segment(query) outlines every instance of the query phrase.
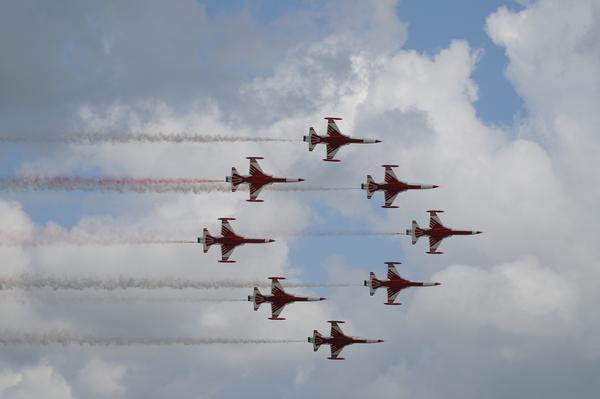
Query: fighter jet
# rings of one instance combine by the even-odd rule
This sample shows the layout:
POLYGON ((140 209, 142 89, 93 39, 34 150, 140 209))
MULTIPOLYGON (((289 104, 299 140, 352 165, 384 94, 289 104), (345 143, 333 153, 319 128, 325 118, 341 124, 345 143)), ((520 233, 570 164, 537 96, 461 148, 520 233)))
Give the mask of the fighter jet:
POLYGON ((272 282, 271 291, 271 295, 266 295, 262 294, 257 287, 254 287, 253 295, 248 296, 248 301, 253 302, 255 312, 259 308, 262 303, 269 302, 271 303, 271 310, 272 316, 268 319, 273 320, 285 320, 285 318, 280 318, 279 316, 286 305, 295 302, 302 302, 321 301, 327 299, 323 297, 309 297, 295 296, 285 292, 279 281, 285 279, 284 277, 268 277, 272 282))
POLYGON ((338 324, 345 322, 343 321, 328 321, 331 325, 331 337, 325 337, 316 330, 313 331, 313 336, 308 338, 308 342, 313 344, 313 350, 316 352, 322 344, 330 345, 331 355, 328 359, 333 360, 343 360, 345 359, 339 356, 345 346, 351 345, 357 343, 379 343, 384 342, 382 339, 372 340, 349 336, 344 334, 338 324))
POLYGON ((251 202, 263 202, 263 200, 256 199, 264 186, 276 183, 292 183, 305 181, 302 179, 295 179, 274 177, 263 172, 258 162, 263 157, 246 157, 250 160, 249 175, 240 175, 234 166, 231 170, 231 176, 226 176, 225 181, 231 183, 231 191, 235 192, 240 184, 248 184, 249 186, 250 198, 246 201, 251 202))
POLYGON ((327 132, 327 136, 321 136, 317 135, 313 127, 309 127, 309 136, 303 136, 303 141, 308 143, 309 151, 313 151, 316 145, 320 143, 326 143, 326 157, 323 161, 338 162, 341 160, 334 159, 335 155, 340 148, 345 145, 355 143, 367 144, 368 143, 377 143, 381 142, 381 140, 354 138, 342 134, 340 130, 336 125, 335 120, 342 120, 342 118, 330 117, 324 118, 328 121, 327 132))
POLYGON ((221 237, 215 237, 210 234, 207 228, 203 228, 203 237, 198 237, 197 242, 203 244, 203 250, 206 254, 211 246, 216 244, 221 246, 222 259, 218 261, 221 263, 235 263, 235 261, 229 259, 236 247, 246 244, 261 244, 274 242, 275 240, 271 239, 247 238, 237 235, 229 223, 230 220, 235 220, 235 218, 220 218, 217 220, 221 220, 221 237))
POLYGON ((394 302, 397 296, 401 290, 411 287, 424 287, 441 285, 441 283, 435 282, 416 282, 407 280, 402 278, 397 271, 394 265, 401 264, 401 262, 384 262, 388 267, 388 274, 387 276, 388 280, 383 280, 377 279, 376 275, 371 271, 369 280, 364 281, 364 285, 368 287, 370 295, 373 296, 378 288, 387 287, 387 302, 383 303, 386 305, 401 305, 401 303, 394 302))
POLYGON ((429 249, 428 254, 443 254, 443 252, 437 252, 437 249, 444 238, 454 235, 468 235, 481 234, 481 231, 459 230, 455 230, 445 227, 437 215, 439 213, 444 212, 440 210, 429 210, 426 212, 430 213, 430 224, 429 229, 420 228, 415 220, 412 221, 412 228, 406 230, 406 234, 411 236, 413 246, 421 236, 429 236, 429 249))
POLYGON ((367 175, 367 182, 361 185, 361 189, 367 190, 367 198, 370 199, 376 191, 384 191, 385 199, 385 203, 381 208, 398 208, 398 206, 392 206, 392 204, 398 194, 399 193, 408 190, 433 189, 439 187, 436 185, 431 185, 411 184, 400 181, 396 176, 392 168, 399 166, 397 165, 382 165, 385 169, 384 183, 376 183, 373 179, 371 175, 367 175))

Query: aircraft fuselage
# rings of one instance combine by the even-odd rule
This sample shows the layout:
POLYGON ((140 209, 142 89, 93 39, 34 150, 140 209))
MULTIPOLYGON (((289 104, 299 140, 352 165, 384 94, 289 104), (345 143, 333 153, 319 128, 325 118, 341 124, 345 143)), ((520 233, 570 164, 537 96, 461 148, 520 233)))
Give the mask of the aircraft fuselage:
POLYGON ((246 244, 259 244, 272 242, 275 241, 271 239, 253 238, 248 238, 236 235, 228 235, 223 237, 214 237, 215 244, 228 246, 233 247, 246 244))

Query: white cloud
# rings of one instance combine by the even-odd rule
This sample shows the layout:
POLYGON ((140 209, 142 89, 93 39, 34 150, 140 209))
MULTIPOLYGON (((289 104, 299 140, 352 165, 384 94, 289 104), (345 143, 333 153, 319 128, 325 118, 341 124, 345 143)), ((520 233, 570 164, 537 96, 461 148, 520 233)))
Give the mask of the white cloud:
POLYGON ((0 386, 0 397, 3 399, 26 399, 34 397, 42 397, 50 399, 65 399, 74 398, 70 386, 60 374, 58 374, 54 368, 47 364, 42 362, 38 366, 21 369, 17 372, 11 371, 4 371, 0 372, 0 380, 5 381, 0 386))
POLYGON ((101 359, 97 358, 93 358, 78 372, 78 381, 82 389, 88 391, 92 397, 110 397, 112 398, 122 396, 125 392, 125 387, 120 383, 127 370, 125 366, 110 364, 105 362, 101 359))
MULTIPOLYGON (((118 100, 108 96, 75 101, 79 112, 67 127, 173 132, 182 130, 247 135, 298 137, 327 113, 345 116, 340 124, 349 134, 380 137, 386 144, 342 149, 343 164, 326 165, 299 144, 110 146, 76 147, 24 163, 23 172, 77 173, 92 170, 111 175, 220 177, 234 164, 241 169, 246 155, 266 155, 265 169, 310 178, 312 184, 358 184, 367 173, 376 174, 381 163, 400 163, 399 177, 442 186, 430 192, 401 194, 397 200, 400 210, 378 213, 362 194, 326 200, 347 215, 387 230, 403 230, 413 218, 426 225, 426 209, 443 207, 449 226, 486 230, 484 236, 452 238, 442 244, 446 256, 426 256, 424 241, 413 247, 403 237, 403 273, 443 282, 444 286, 402 293, 403 307, 383 307, 381 297, 370 298, 364 289, 336 289, 325 303, 291 306, 286 323, 267 322, 265 308, 253 313, 248 303, 174 307, 150 306, 102 308, 43 306, 23 315, 19 325, 62 324, 103 334, 183 334, 304 338, 315 328, 322 330, 329 318, 347 318, 347 333, 387 339, 384 345, 346 348, 348 361, 341 366, 325 362, 323 352, 312 353, 307 343, 280 347, 233 347, 130 349, 114 352, 73 354, 70 350, 50 355, 64 360, 65 368, 86 364, 76 377, 85 390, 106 396, 154 397, 183 395, 195 392, 217 397, 237 395, 269 384, 271 395, 299 396, 335 394, 358 398, 366 393, 387 397, 401 393, 417 397, 489 397, 526 396, 563 397, 561 387, 588 385, 581 398, 597 392, 595 380, 585 380, 585 374, 597 369, 600 323, 594 316, 598 295, 597 203, 600 193, 597 171, 598 81, 598 2, 586 1, 565 8, 561 1, 538 1, 517 12, 502 8, 488 18, 487 29, 494 42, 505 47, 509 62, 507 75, 524 100, 530 115, 517 127, 521 137, 476 119, 477 84, 471 77, 481 53, 459 40, 432 56, 401 49, 405 27, 394 15, 395 2, 358 3, 316 14, 330 18, 327 31, 293 45, 265 64, 268 72, 252 78, 235 80, 236 101, 218 90, 176 101, 162 88, 174 77, 169 75, 148 94, 137 81, 130 83, 132 71, 126 62, 124 83, 132 96, 118 100)), ((265 192, 265 206, 244 203, 245 194, 146 196, 105 195, 99 202, 115 201, 113 216, 86 215, 69 231, 49 223, 45 229, 58 229, 65 234, 154 231, 193 237, 207 223, 214 231, 217 216, 240 216, 235 227, 240 231, 276 232, 284 224, 301 230, 314 215, 301 194, 265 192)), ((198 247, 111 247, 37 248, 21 254, 19 270, 41 270, 55 273, 154 276, 176 275, 197 278, 260 278, 275 274, 303 274, 289 265, 289 237, 266 248, 244 247, 235 252, 242 262, 232 268, 216 266, 216 254, 202 255, 198 247)), ((31 222, 16 204, 0 202, 3 226, 34 232, 31 222)), ((333 277, 363 281, 368 270, 353 269, 335 257, 328 266, 333 277)), ((119 26, 113 38, 104 38, 103 53, 127 55, 119 26)), ((374 254, 370 269, 381 275, 379 262, 400 254, 374 254)), ((0 385, 15 384, 20 371, 6 371, 0 385)), ((197 10, 185 21, 208 18, 197 10)), ((197 48, 190 37, 179 50, 197 48)), ((232 21, 216 19, 216 32, 232 21)), ((160 24, 152 37, 170 32, 160 24)), ((148 28, 140 22, 132 32, 143 33, 148 28)), ((166 69, 178 68, 177 60, 168 60, 166 69)), ((232 54, 248 56, 247 49, 232 54)))

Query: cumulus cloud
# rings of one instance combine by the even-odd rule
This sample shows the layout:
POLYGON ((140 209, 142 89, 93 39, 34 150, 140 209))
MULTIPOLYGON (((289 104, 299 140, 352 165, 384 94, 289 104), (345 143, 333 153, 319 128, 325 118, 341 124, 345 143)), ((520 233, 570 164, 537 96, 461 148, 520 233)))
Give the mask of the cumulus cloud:
MULTIPOLYGON (((451 238, 443 243, 444 257, 428 257, 423 241, 414 247, 402 240, 403 275, 441 281, 444 286, 402 293, 403 307, 389 309, 363 291, 332 290, 325 303, 290 307, 287 321, 276 325, 238 303, 177 306, 149 304, 98 309, 84 305, 68 311, 49 304, 2 310, 14 316, 19 328, 42 325, 75 327, 105 335, 131 335, 152 329, 157 335, 235 335, 247 330, 257 337, 296 338, 325 327, 325 319, 346 318, 347 333, 386 339, 385 345, 347 348, 348 361, 341 366, 324 362, 325 353, 313 354, 308 345, 282 348, 155 349, 84 353, 31 348, 31 356, 59 359, 64 376, 76 376, 78 390, 99 396, 162 397, 201 392, 214 397, 233 396, 269 384, 271 396, 343 395, 354 398, 377 392, 379 396, 451 397, 562 396, 576 388, 581 397, 594 397, 598 383, 589 374, 598 371, 600 322, 593 315, 598 299, 596 204, 600 193, 596 171, 598 82, 598 2, 589 0, 565 9, 560 1, 542 0, 515 12, 504 6, 488 17, 486 28, 494 43, 505 48, 509 61, 507 74, 530 113, 511 130, 490 126, 476 117, 477 85, 471 76, 482 53, 459 39, 432 56, 404 49, 405 25, 395 14, 395 2, 329 2, 322 10, 293 11, 263 28, 246 12, 209 17, 202 6, 192 2, 166 7, 158 1, 142 5, 78 5, 72 15, 87 16, 65 25, 70 15, 51 15, 19 46, 10 41, 15 57, 0 61, 1 76, 15 99, 8 105, 25 113, 55 109, 43 100, 45 94, 59 92, 54 101, 69 99, 69 117, 53 121, 62 128, 145 132, 195 130, 212 133, 297 138, 327 115, 342 115, 341 128, 349 134, 379 137, 386 145, 342 149, 341 165, 323 165, 318 155, 288 144, 107 146, 88 147, 72 146, 18 163, 21 173, 99 173, 109 175, 185 177, 224 175, 232 165, 241 165, 246 155, 265 155, 264 169, 283 175, 301 174, 316 183, 358 184, 367 173, 376 174, 381 163, 400 163, 399 178, 442 185, 436 192, 400 194, 399 211, 383 213, 361 197, 321 197, 344 215, 391 232, 407 226, 413 218, 426 225, 425 209, 445 208, 442 218, 451 227, 485 230, 484 236, 451 238), (90 70, 83 83, 72 80, 57 90, 69 70, 90 70), (312 30, 309 35, 277 35, 280 24, 312 30), (38 91, 26 90, 19 73, 34 75, 38 91), (227 69, 240 60, 252 60, 248 74, 227 69), (222 50, 209 47, 210 35, 226 38, 222 50), (133 25, 123 19, 140 9, 144 11, 133 25), (36 60, 47 57, 45 80, 36 60), (22 71, 10 65, 17 59, 29 66, 22 71), (214 59, 196 61, 196 53, 215 55, 214 59), (222 379, 236 374, 236 385, 222 379), (245 45, 234 39, 245 34, 245 45)), ((238 231, 280 229, 283 223, 303 230, 314 215, 314 207, 299 195, 265 192, 265 206, 244 203, 245 195, 226 194, 131 197, 105 195, 90 200, 71 228, 45 222, 43 227, 67 234, 151 230, 194 237, 205 224, 217 229, 216 216, 238 216, 238 231)), ((217 254, 202 255, 198 248, 68 248, 0 249, 15 273, 36 271, 97 276, 129 273, 142 276, 230 277, 232 273, 247 279, 283 274, 302 278, 306 265, 292 265, 288 255, 293 237, 264 248, 243 247, 244 262, 233 269, 216 265, 217 254)), ((325 262, 333 280, 340 275, 360 281, 395 254, 373 254, 374 265, 354 265, 340 257, 325 262)), ((35 225, 16 201, 0 201, 1 226, 33 234, 35 225)), ((17 357, 0 379, 0 387, 19 384, 23 368, 17 357)), ((27 19, 27 8, 11 5, 13 23, 27 19)), ((19 127, 18 116, 3 121, 3 130, 19 127)))
POLYGON ((52 399, 67 399, 76 397, 72 393, 71 387, 59 373, 51 366, 46 363, 42 362, 38 366, 21 369, 17 372, 9 371, 0 371, 0 397, 8 399, 22 399, 34 397, 44 397, 52 399))

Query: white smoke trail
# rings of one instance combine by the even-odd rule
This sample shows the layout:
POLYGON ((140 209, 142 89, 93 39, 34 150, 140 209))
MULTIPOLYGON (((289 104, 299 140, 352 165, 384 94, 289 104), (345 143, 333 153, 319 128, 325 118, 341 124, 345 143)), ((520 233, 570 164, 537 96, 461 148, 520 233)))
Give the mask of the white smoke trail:
POLYGON ((12 143, 69 144, 80 144, 84 145, 107 144, 146 143, 170 143, 174 144, 185 143, 208 143, 261 142, 298 142, 302 139, 292 139, 269 137, 237 136, 223 135, 202 135, 184 132, 176 133, 165 133, 161 132, 151 133, 137 133, 119 134, 115 132, 104 134, 89 132, 75 132, 60 136, 38 136, 28 135, 6 134, 0 135, 0 142, 12 143))
MULTIPOLYGON (((146 178, 59 176, 50 177, 44 176, 25 176, 21 177, 0 177, 0 190, 7 191, 89 191, 102 192, 127 193, 177 193, 198 194, 212 192, 230 192, 232 187, 228 184, 223 184, 223 179, 171 178, 146 178)), ((283 192, 314 192, 359 190, 359 188, 351 187, 319 187, 281 186, 266 186, 264 190, 283 192)), ((237 191, 248 191, 247 185, 242 185, 237 191)))
MULTIPOLYGON (((190 289, 249 288, 255 287, 266 288, 271 288, 270 282, 260 281, 228 280, 195 280, 171 277, 159 278, 140 278, 120 276, 115 278, 80 277, 72 276, 54 276, 34 275, 25 273, 17 276, 0 276, 0 290, 12 290, 16 289, 29 290, 48 288, 55 290, 78 290, 93 289, 109 291, 131 289, 175 289, 179 290, 190 289)), ((351 287, 357 286, 361 284, 290 283, 284 282, 283 286, 291 288, 306 288, 351 287)))
POLYGON ((11 345, 55 345, 106 346, 131 346, 135 345, 152 346, 175 345, 201 345, 224 344, 276 344, 306 342, 306 340, 276 339, 226 338, 202 337, 147 337, 82 335, 64 330, 54 330, 43 332, 5 331, 0 331, 0 345, 8 346, 11 345))
POLYGON ((22 177, 0 177, 0 189, 6 191, 88 191, 124 193, 128 192, 141 193, 165 193, 170 192, 199 193, 217 191, 230 191, 229 185, 215 183, 223 183, 223 179, 173 178, 140 178, 118 177, 98 177, 64 176, 47 177, 43 176, 24 176, 22 177))
POLYGON ((88 292, 73 294, 62 294, 58 292, 46 292, 42 291, 28 292, 27 296, 22 293, 8 292, 7 290, 2 297, 2 303, 37 304, 49 304, 53 305, 58 304, 64 305, 95 304, 127 304, 150 303, 215 303, 238 302, 247 302, 247 299, 235 298, 218 298, 204 297, 182 296, 161 296, 139 295, 119 295, 93 294, 88 292))

